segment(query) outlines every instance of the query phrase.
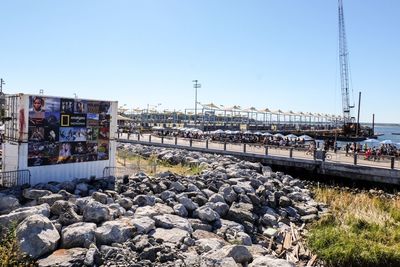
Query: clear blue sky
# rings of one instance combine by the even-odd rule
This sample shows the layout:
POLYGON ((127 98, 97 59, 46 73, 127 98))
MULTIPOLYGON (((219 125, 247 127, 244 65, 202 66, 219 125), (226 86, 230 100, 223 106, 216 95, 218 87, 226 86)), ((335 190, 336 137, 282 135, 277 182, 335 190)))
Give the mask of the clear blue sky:
MULTIPOLYGON (((338 17, 336 0, 241 0, 107 0, 59 0, 0 0, 0 77, 6 80, 5 93, 37 93, 43 88, 46 95, 73 97, 74 92, 81 98, 118 100, 120 105, 145 108, 147 104, 154 105, 161 102, 161 109, 182 109, 194 107, 194 92, 192 80, 197 78, 203 87, 198 92, 198 101, 205 103, 213 102, 227 106, 239 105, 245 108, 249 107, 341 114, 341 98, 338 53, 338 17)), ((343 0, 350 58, 351 75, 354 101, 357 105, 358 92, 362 91, 362 121, 370 121, 374 112, 378 122, 400 122, 399 102, 400 98, 400 0, 343 0)))

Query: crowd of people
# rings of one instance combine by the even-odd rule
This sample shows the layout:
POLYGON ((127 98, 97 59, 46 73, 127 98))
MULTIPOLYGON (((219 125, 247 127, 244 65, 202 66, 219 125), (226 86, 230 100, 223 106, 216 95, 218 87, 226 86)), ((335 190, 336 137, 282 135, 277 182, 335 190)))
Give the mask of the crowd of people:
POLYGON ((374 160, 372 161, 380 160, 384 157, 386 156, 400 158, 400 148, 399 148, 393 144, 381 144, 378 146, 368 146, 368 144, 364 143, 365 144, 355 143, 347 143, 345 147, 346 155, 350 154, 354 154, 356 152, 359 154, 364 155, 364 159, 367 160, 374 160))

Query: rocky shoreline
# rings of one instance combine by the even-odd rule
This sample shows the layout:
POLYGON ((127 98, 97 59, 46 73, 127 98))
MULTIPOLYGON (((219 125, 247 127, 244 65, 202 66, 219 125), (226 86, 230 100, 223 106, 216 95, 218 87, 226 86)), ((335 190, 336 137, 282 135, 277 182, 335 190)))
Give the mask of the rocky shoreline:
POLYGON ((4 191, 0 193, 0 227, 7 228, 13 220, 17 224, 16 233, 21 250, 37 261, 39 266, 217 266, 322 266, 306 247, 303 240, 306 230, 305 225, 318 219, 326 210, 325 204, 315 202, 308 187, 304 182, 256 163, 241 161, 233 157, 135 145, 119 145, 120 149, 146 157, 156 155, 161 160, 174 164, 195 164, 203 169, 200 175, 185 177, 168 172, 160 173, 153 178, 143 173, 137 173, 115 184, 115 179, 80 179, 69 182, 40 184, 22 190, 4 191))

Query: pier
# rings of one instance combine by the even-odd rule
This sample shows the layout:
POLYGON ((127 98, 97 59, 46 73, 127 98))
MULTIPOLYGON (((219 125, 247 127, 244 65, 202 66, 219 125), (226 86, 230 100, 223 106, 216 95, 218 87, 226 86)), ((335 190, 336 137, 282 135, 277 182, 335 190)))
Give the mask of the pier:
POLYGON ((318 152, 313 155, 308 155, 303 151, 290 148, 280 148, 256 145, 223 143, 201 140, 167 137, 160 137, 147 134, 141 136, 136 134, 130 136, 129 140, 127 134, 121 134, 117 141, 123 143, 127 143, 156 146, 170 148, 184 149, 206 153, 211 153, 234 156, 246 160, 261 163, 275 168, 297 173, 304 175, 312 175, 313 178, 320 177, 327 177, 342 178, 361 181, 381 183, 385 184, 400 185, 400 162, 393 157, 388 157, 379 161, 364 160, 362 156, 355 154, 347 155, 343 151, 333 152, 328 152, 325 159, 318 152))

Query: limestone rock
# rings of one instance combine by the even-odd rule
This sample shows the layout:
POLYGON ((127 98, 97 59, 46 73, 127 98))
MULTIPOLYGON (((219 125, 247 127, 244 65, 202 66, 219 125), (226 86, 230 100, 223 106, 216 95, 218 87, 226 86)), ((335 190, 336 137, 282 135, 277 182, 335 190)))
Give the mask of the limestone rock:
POLYGON ((16 234, 19 245, 21 251, 27 254, 31 257, 35 259, 39 258, 41 256, 51 252, 56 249, 60 236, 57 230, 47 217, 40 215, 33 215, 24 219, 24 221, 19 224, 16 230, 16 234))
POLYGON ((56 266, 65 267, 74 267, 83 266, 87 251, 87 249, 83 248, 73 248, 69 249, 60 249, 55 251, 49 256, 40 260, 37 262, 38 266, 39 267, 52 267, 56 266))
POLYGON ((95 236, 96 224, 92 223, 87 223, 81 222, 83 223, 75 223, 66 227, 62 229, 61 235, 61 239, 62 247, 64 248, 83 247, 88 248, 90 244, 96 242, 95 236))

